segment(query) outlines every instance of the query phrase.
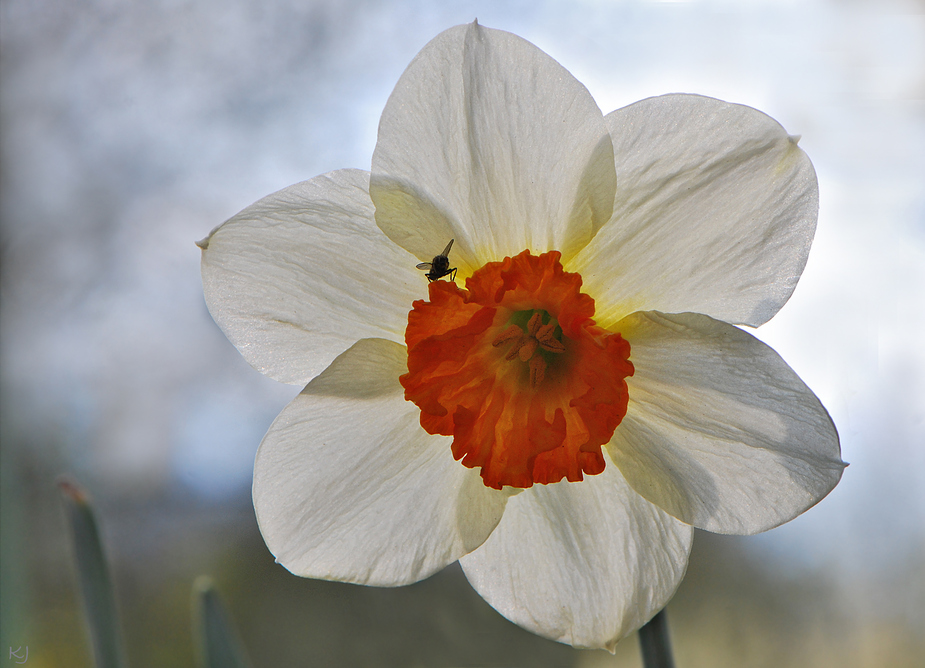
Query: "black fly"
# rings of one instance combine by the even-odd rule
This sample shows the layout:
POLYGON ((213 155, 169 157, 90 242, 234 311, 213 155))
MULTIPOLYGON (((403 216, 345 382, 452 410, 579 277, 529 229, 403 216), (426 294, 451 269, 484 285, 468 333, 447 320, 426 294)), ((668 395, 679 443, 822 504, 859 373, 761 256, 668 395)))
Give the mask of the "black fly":
POLYGON ((430 282, 434 281, 449 275, 451 281, 455 281, 455 278, 457 269, 449 267, 449 262, 448 255, 455 239, 452 238, 442 253, 434 257, 432 262, 425 262, 417 264, 415 268, 427 271, 426 276, 430 282))

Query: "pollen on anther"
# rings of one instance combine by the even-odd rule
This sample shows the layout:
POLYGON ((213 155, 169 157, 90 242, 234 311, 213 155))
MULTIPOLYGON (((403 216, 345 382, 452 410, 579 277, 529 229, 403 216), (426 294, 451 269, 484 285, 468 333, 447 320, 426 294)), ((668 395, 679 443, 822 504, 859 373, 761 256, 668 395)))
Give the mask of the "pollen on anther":
POLYGON ((492 342, 492 346, 497 347, 510 340, 523 336, 523 330, 516 325, 511 325, 492 342))

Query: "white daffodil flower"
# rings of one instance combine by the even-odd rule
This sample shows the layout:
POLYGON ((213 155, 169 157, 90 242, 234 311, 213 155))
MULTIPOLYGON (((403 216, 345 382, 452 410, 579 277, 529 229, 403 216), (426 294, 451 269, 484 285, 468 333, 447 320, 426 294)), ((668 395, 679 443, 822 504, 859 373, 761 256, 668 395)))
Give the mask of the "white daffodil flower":
POLYGON ((277 380, 306 386, 272 424, 256 456, 253 495, 260 530, 279 563, 301 576, 383 586, 415 583, 458 559, 474 589, 505 617, 536 633, 577 647, 612 648, 669 602, 686 569, 694 526, 720 533, 753 534, 787 522, 817 503, 837 484, 843 469, 836 430, 819 400, 773 350, 735 325, 761 326, 787 302, 804 268, 816 225, 819 192, 811 162, 777 122, 754 109, 694 95, 661 95, 603 116, 588 91, 551 57, 514 35, 472 24, 440 33, 409 65, 384 108, 371 171, 335 171, 274 193, 234 216, 201 242, 204 292, 212 316, 252 366, 277 380))

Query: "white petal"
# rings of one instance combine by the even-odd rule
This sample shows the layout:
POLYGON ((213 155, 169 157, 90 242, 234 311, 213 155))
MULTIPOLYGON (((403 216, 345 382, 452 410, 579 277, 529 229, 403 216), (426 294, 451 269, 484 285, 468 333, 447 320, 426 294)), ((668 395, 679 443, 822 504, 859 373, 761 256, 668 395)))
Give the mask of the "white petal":
POLYGON ((382 339, 360 340, 312 381, 275 421, 260 446, 255 463, 253 498, 259 526, 267 545, 280 563, 297 575, 381 586, 403 585, 423 579, 482 544, 501 517, 507 496, 484 486, 478 473, 453 460, 449 437, 431 436, 420 427, 418 407, 404 400, 398 376, 407 371, 405 347, 382 339))
POLYGON ((619 328, 630 343, 635 375, 627 379, 629 398, 628 411, 607 449, 634 490, 682 521, 718 533, 753 534, 792 520, 824 497, 838 483, 845 465, 841 460, 838 436, 832 421, 818 399, 772 348, 740 329, 699 314, 661 314, 647 311, 624 318, 619 328))
POLYGON ((488 603, 511 621, 535 633, 576 647, 613 649, 618 640, 640 627, 668 602, 681 581, 687 565, 693 530, 635 494, 611 462, 600 475, 586 477, 583 482, 537 485, 510 500, 500 524, 482 547, 460 560, 469 582, 488 603))
POLYGON ((587 90, 558 63, 530 43, 510 33, 488 29, 475 23, 446 30, 424 47, 400 79, 383 112, 372 168, 371 189, 378 224, 392 240, 427 262, 453 237, 454 251, 462 276, 488 261, 516 254, 528 248, 538 251, 558 249, 571 258, 611 216, 615 186, 611 141, 600 112, 587 90))
POLYGON ((360 338, 377 337, 402 342, 412 300, 426 295, 426 279, 415 269, 416 259, 389 241, 375 225, 372 203, 368 195, 368 174, 358 170, 341 170, 289 187, 262 199, 224 223, 202 242, 202 276, 206 300, 213 318, 250 364, 267 375, 284 382, 303 384, 323 370, 338 355, 360 338))
POLYGON ((597 300, 597 321, 609 329, 620 318, 638 310, 703 313, 724 321, 758 326, 771 318, 788 300, 804 268, 814 234, 818 209, 818 189, 813 166, 795 141, 775 120, 751 108, 694 95, 669 95, 647 99, 609 114, 606 119, 613 138, 619 186, 612 219, 567 269, 583 274, 584 290, 597 300))

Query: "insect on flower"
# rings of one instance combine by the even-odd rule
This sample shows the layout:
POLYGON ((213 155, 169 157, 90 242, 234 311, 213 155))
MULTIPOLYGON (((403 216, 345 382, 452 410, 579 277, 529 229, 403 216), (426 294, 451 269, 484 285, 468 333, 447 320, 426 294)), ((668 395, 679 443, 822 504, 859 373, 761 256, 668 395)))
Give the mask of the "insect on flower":
POLYGON ((437 280, 445 276, 450 276, 450 281, 455 281, 455 278, 457 269, 449 267, 449 262, 448 255, 455 239, 451 239, 445 249, 438 255, 433 258, 432 262, 425 262, 417 264, 415 268, 427 271, 426 276, 430 282, 437 280))

